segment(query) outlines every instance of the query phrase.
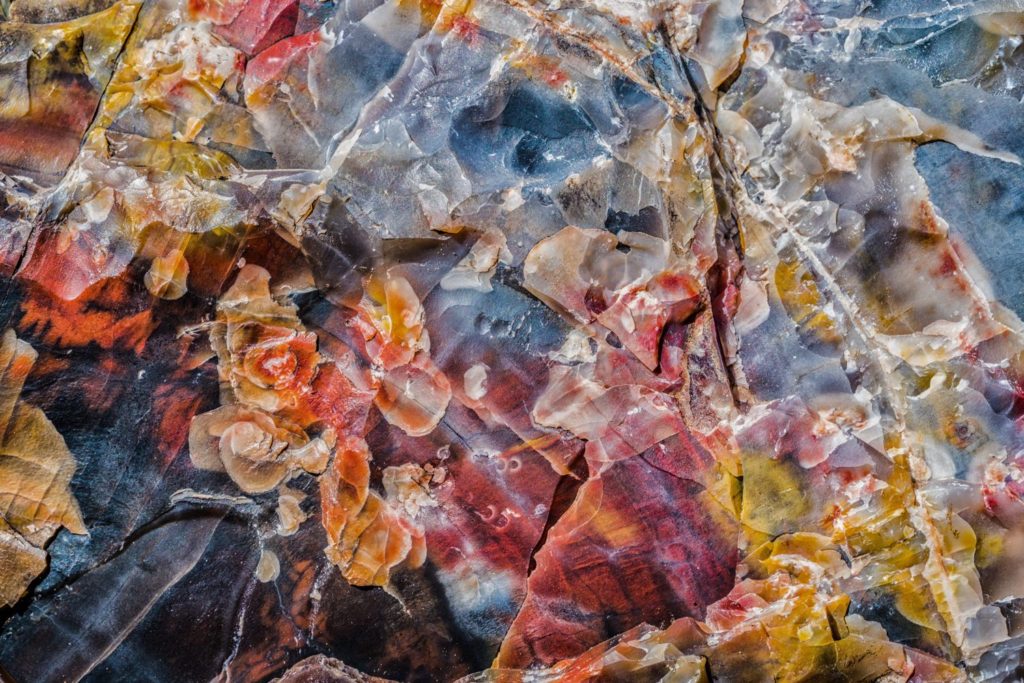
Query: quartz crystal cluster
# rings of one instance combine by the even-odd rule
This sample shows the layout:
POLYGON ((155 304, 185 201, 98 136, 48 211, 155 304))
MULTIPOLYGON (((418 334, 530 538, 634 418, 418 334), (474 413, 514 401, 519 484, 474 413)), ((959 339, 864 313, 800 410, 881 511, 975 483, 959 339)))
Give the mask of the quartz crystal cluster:
POLYGON ((0 679, 6 682, 369 681, 961 682, 1024 681, 1024 100, 1024 8, 1018 0, 159 0, 0 0, 0 679))

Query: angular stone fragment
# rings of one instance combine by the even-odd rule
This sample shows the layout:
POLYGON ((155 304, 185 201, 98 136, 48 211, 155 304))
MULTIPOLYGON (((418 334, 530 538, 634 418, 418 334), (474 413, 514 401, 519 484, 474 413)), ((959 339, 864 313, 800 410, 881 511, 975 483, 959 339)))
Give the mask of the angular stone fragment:
POLYGON ((42 411, 19 400, 25 381, 38 355, 27 343, 18 339, 13 330, 6 330, 0 344, 0 547, 0 578, 0 598, 6 606, 14 605, 46 567, 45 547, 61 526, 75 534, 85 534, 86 530, 76 501, 70 489, 70 481, 75 469, 75 462, 63 439, 42 411))

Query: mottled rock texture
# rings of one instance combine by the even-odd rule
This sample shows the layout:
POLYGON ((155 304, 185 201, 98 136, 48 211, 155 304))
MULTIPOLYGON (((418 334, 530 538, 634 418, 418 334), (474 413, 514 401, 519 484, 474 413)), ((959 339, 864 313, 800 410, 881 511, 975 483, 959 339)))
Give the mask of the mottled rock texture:
POLYGON ((1024 672, 1024 239, 1024 11, 1012 0, 0 0, 0 679, 27 682, 629 681, 1021 681, 1024 672))

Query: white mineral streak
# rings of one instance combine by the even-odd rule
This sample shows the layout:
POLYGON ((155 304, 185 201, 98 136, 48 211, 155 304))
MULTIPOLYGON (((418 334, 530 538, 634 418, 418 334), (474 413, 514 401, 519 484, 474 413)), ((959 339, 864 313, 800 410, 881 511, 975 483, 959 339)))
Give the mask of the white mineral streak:
POLYGON ((222 494, 209 493, 196 491, 190 488, 184 488, 176 491, 171 495, 169 500, 172 506, 182 502, 197 503, 215 502, 233 506, 243 506, 253 504, 253 499, 243 496, 233 496, 222 494))

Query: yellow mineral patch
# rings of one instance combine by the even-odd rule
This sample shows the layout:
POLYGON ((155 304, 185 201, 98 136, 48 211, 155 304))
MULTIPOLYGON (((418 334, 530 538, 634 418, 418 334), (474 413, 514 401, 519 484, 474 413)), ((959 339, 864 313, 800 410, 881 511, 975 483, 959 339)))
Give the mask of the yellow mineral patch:
POLYGON ((0 344, 0 475, 0 602, 12 606, 24 593, 30 583, 46 568, 45 546, 61 526, 76 534, 87 533, 70 486, 70 482, 75 469, 75 462, 63 439, 41 410, 20 401, 20 395, 26 378, 35 362, 37 354, 27 343, 18 339, 12 329, 3 334, 0 344))

